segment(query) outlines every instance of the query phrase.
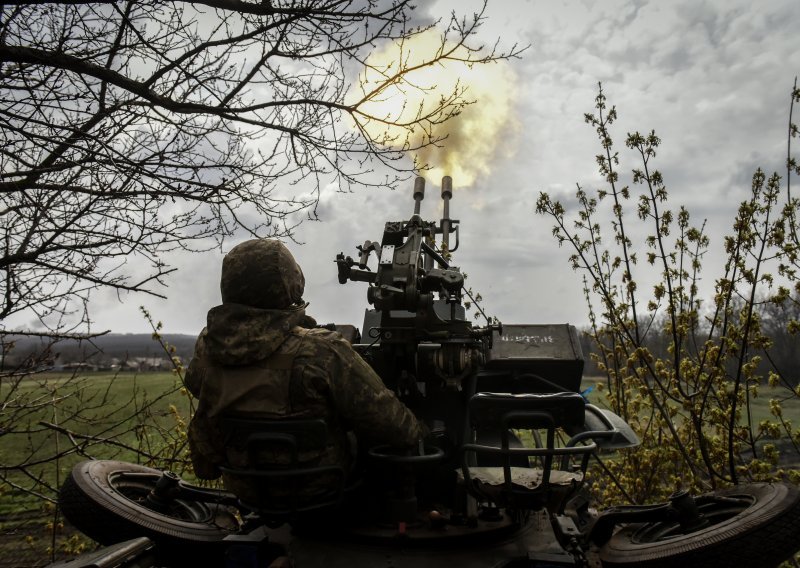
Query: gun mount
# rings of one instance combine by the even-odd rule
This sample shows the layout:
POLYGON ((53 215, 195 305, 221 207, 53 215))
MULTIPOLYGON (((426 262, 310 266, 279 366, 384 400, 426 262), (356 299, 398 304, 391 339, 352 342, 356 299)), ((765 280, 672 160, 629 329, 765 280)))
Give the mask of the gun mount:
MULTIPOLYGON (((450 218, 452 179, 446 175, 441 184, 442 216, 439 221, 425 221, 420 213, 425 191, 425 179, 417 178, 413 188, 414 210, 408 221, 387 221, 381 242, 368 240, 356 248, 359 253, 357 260, 342 253, 336 256, 339 280, 343 284, 351 281, 367 283, 367 301, 372 306, 366 309, 360 336, 355 338, 354 347, 375 370, 384 382, 436 435, 436 444, 446 449, 446 459, 450 466, 456 465, 458 451, 470 439, 464 427, 469 401, 479 392, 528 393, 579 392, 584 360, 575 328, 568 325, 512 325, 505 328, 495 319, 486 317, 484 326, 474 325, 467 316, 464 299, 468 296, 464 275, 451 261, 453 253, 459 246, 459 220, 450 218), (374 270, 369 262, 374 252, 374 270), (451 235, 456 243, 451 249, 451 235)), ((501 428, 497 427, 492 442, 499 443, 501 428)))
POLYGON ((424 385, 429 393, 439 387, 431 381, 432 376, 449 388, 459 390, 467 384, 476 391, 529 392, 532 387, 538 392, 578 391, 582 377, 583 359, 576 329, 569 325, 511 325, 504 328, 499 321, 487 318, 484 326, 475 326, 466 318, 464 274, 449 262, 459 246, 459 220, 450 218, 451 177, 444 176, 441 189, 443 215, 439 222, 426 221, 419 215, 425 191, 425 179, 418 177, 413 187, 414 212, 408 221, 387 221, 381 242, 367 240, 357 248, 360 254, 357 261, 341 252, 336 257, 340 284, 352 281, 368 283, 367 300, 374 307, 366 309, 360 338, 355 341, 357 349, 374 367, 390 388, 395 388, 409 403, 408 390, 397 387, 417 382, 424 385), (377 268, 373 271, 368 264, 373 252, 377 258, 377 268), (455 247, 449 248, 449 237, 455 234, 455 247))
POLYGON ((359 351, 376 369, 387 384, 408 398, 415 390, 437 388, 442 385, 450 389, 461 390, 464 379, 474 375, 487 360, 494 334, 502 330, 501 324, 487 319, 485 327, 476 327, 467 319, 464 304, 464 274, 449 262, 451 255, 458 247, 458 220, 449 218, 449 202, 452 195, 452 179, 447 175, 442 181, 443 216, 439 222, 423 220, 420 214, 421 203, 424 198, 425 180, 417 177, 413 190, 414 212, 408 221, 391 221, 386 223, 380 243, 368 240, 356 249, 360 252, 358 260, 340 253, 336 258, 340 283, 351 281, 368 282, 367 301, 375 308, 366 310, 362 332, 363 344, 358 346, 359 351), (367 264, 374 251, 378 265, 374 271, 367 264), (451 249, 449 245, 451 233, 456 235, 456 245, 451 249), (425 378, 425 371, 431 370, 433 374, 425 378))

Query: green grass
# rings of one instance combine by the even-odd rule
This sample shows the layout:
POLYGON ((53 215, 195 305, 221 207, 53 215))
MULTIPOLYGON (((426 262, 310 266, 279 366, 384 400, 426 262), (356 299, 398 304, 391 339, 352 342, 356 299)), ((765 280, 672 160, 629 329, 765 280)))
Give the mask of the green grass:
MULTIPOLYGON (((76 551, 76 543, 85 542, 68 527, 56 530, 55 537, 47 525, 54 519, 52 507, 36 496, 12 487, 11 483, 55 499, 55 490, 69 473, 73 465, 90 455, 95 458, 140 462, 148 461, 144 454, 158 453, 176 432, 176 419, 169 406, 174 405, 185 419, 189 414, 189 398, 181 393, 178 381, 171 373, 119 374, 95 373, 77 377, 64 374, 39 375, 12 385, 6 381, 0 384, 0 463, 3 467, 42 460, 42 464, 28 467, 29 473, 40 482, 19 472, 5 471, 6 483, 0 482, 0 558, 24 552, 38 561, 49 557, 48 547, 55 543, 61 557, 68 550, 76 551), (55 461, 46 460, 60 452, 67 454, 55 461), (72 432, 72 437, 51 427, 56 426, 72 432), (108 439, 127 447, 101 442, 108 439)), ((785 391, 761 386, 759 397, 751 401, 753 422, 771 418, 769 403, 770 398, 782 398, 785 391)), ((783 403, 784 417, 797 425, 800 421, 800 401, 794 398, 783 403)), ((588 393, 589 400, 599 406, 605 406, 603 393, 596 388, 588 393)), ((588 377, 581 386, 585 390, 601 380, 588 377)))
MULTIPOLYGON (((761 385, 758 389, 758 397, 750 399, 750 419, 755 426, 763 420, 776 420, 770 411, 770 399, 777 399, 782 402, 783 416, 785 420, 790 420, 796 428, 800 423, 800 399, 796 396, 787 396, 788 392, 786 388, 761 385)), ((602 407, 608 407, 604 392, 596 387, 598 383, 605 383, 605 379, 601 377, 584 378, 581 386, 582 390, 593 388, 588 394, 588 398, 592 403, 602 407)), ((744 413, 741 420, 745 420, 744 413)))
MULTIPOLYGON (((177 432, 175 414, 169 409, 173 405, 185 420, 189 414, 189 398, 181 393, 178 380, 172 373, 125 374, 91 373, 78 377, 66 374, 48 374, 26 379, 13 386, 6 381, 0 385, 0 465, 6 468, 28 463, 27 473, 5 469, 5 483, 0 484, 0 517, 41 507, 42 502, 36 494, 55 499, 55 491, 74 464, 90 456, 97 459, 116 459, 141 463, 158 454, 177 432)), ((770 398, 784 398, 785 390, 761 386, 758 397, 751 400, 751 416, 754 424, 773 417, 770 412, 770 398)), ((800 401, 795 397, 783 402, 783 417, 796 426, 800 421, 800 401)), ((603 392, 595 388, 588 393, 588 398, 599 406, 606 406, 603 392)), ((597 384, 601 379, 587 378, 582 384, 584 390, 597 384)))
POLYGON ((57 489, 77 462, 90 458, 145 462, 148 454, 157 454, 166 447, 171 451, 186 442, 180 435, 172 405, 187 420, 189 413, 189 398, 180 392, 178 378, 169 373, 128 374, 88 373, 79 377, 66 374, 42 374, 15 382, 6 377, 0 383, 0 491, 0 566, 42 565, 57 559, 67 558, 94 545, 66 523, 64 527, 53 506, 47 499, 55 499, 57 489), (26 464, 23 473, 19 464, 26 464))
MULTIPOLYGON (((147 462, 149 455, 157 454, 176 432, 176 417, 169 407, 174 406, 184 419, 189 416, 189 398, 181 393, 178 379, 170 373, 126 374, 90 373, 77 377, 67 374, 47 374, 25 379, 13 386, 6 381, 0 385, 0 465, 6 468, 24 463, 31 464, 27 469, 29 475, 13 471, 6 471, 7 482, 0 485, 0 516, 39 507, 42 501, 26 490, 55 498, 55 491, 74 464, 88 457, 139 462, 147 462), (63 454, 58 460, 47 462, 50 457, 63 454), (55 427, 72 432, 71 436, 55 427), (12 484, 25 489, 14 488, 12 484)), ((753 423, 772 418, 769 399, 784 397, 785 390, 762 386, 758 396, 750 402, 753 423)), ((796 425, 800 422, 800 401, 795 397, 783 402, 783 417, 796 425)), ((588 393, 589 400, 600 406, 606 406, 603 392, 595 388, 588 393)), ((581 386, 584 390, 601 382, 599 378, 586 378, 581 386)))
MULTIPOLYGON (((742 408, 740 424, 746 426, 749 420, 755 433, 759 433, 759 425, 763 420, 775 423, 778 419, 771 413, 771 400, 775 399, 781 402, 783 420, 795 431, 800 427, 800 398, 794 395, 784 387, 771 387, 767 385, 759 385, 758 390, 758 397, 750 397, 749 414, 742 408)), ((761 449, 766 444, 774 444, 780 450, 780 466, 785 469, 795 469, 800 468, 800 455, 795 448, 785 430, 781 429, 781 436, 777 439, 762 436, 756 443, 757 448, 761 449)), ((603 408, 609 408, 604 390, 596 389, 597 383, 605 383, 605 379, 601 377, 584 378, 581 389, 585 390, 594 387, 588 394, 588 399, 594 404, 603 408)))
POLYGON ((54 499, 55 491, 76 462, 91 458, 146 462, 147 456, 157 454, 176 430, 176 418, 170 407, 174 406, 184 418, 188 418, 188 397, 181 393, 178 379, 170 373, 132 374, 95 373, 78 377, 66 374, 38 375, 10 385, 7 381, 0 385, 0 423, 2 427, 0 462, 5 469, 5 481, 0 487, 0 516, 41 507, 41 502, 36 493, 54 499), (27 463, 24 473, 18 466, 27 463))

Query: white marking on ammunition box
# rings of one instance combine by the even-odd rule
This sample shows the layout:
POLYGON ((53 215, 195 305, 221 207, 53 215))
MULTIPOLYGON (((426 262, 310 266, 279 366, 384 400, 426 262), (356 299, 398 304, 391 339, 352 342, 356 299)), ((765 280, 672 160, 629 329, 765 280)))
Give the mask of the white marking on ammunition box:
POLYGON ((507 342, 528 343, 542 344, 547 343, 551 344, 556 343, 555 337, 548 335, 549 336, 529 335, 503 335, 498 337, 499 341, 507 342))

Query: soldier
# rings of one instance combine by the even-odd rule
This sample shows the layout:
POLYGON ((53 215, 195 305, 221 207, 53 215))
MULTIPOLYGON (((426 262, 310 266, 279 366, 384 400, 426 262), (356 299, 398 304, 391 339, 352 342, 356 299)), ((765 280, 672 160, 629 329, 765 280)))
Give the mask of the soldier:
MULTIPOLYGON (((330 432, 326 447, 300 456, 301 462, 312 466, 337 464, 350 471, 354 458, 348 438, 348 431, 354 431, 360 444, 366 447, 376 444, 411 447, 422 435, 421 428, 411 411, 388 390, 373 370, 338 333, 320 329, 309 329, 303 300, 304 276, 288 249, 277 240, 255 239, 238 244, 223 259, 221 283, 222 304, 208 311, 206 328, 201 332, 186 377, 186 385, 199 402, 188 433, 192 461, 197 477, 213 480, 221 475, 220 465, 249 467, 242 440, 227 439, 221 421, 223 417, 232 415, 276 420, 296 418, 324 418, 330 432)), ((265 500, 274 500, 291 493, 296 499, 296 488, 257 487, 252 479, 224 473, 225 486, 244 501, 272 508, 265 500)), ((310 495, 331 479, 320 478, 313 483, 318 486, 305 488, 310 495)), ((276 461, 286 461, 286 457, 276 456, 276 461)))

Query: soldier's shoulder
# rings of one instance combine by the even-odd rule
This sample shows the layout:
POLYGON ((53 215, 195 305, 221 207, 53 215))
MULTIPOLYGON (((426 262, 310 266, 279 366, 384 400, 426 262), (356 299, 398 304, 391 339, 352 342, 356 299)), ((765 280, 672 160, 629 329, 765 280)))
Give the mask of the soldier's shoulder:
POLYGON ((309 348, 316 350, 336 352, 341 354, 345 353, 349 355, 352 350, 349 342, 338 332, 322 328, 305 329, 299 328, 295 328, 291 334, 299 339, 302 338, 304 344, 309 348))
POLYGON ((197 357, 206 353, 207 349, 207 342, 208 330, 204 327, 200 333, 195 341, 194 350, 194 357, 197 357))
POLYGON ((304 335, 310 342, 329 343, 346 342, 340 333, 324 328, 317 328, 305 329, 295 328, 294 332, 299 335, 304 335))

